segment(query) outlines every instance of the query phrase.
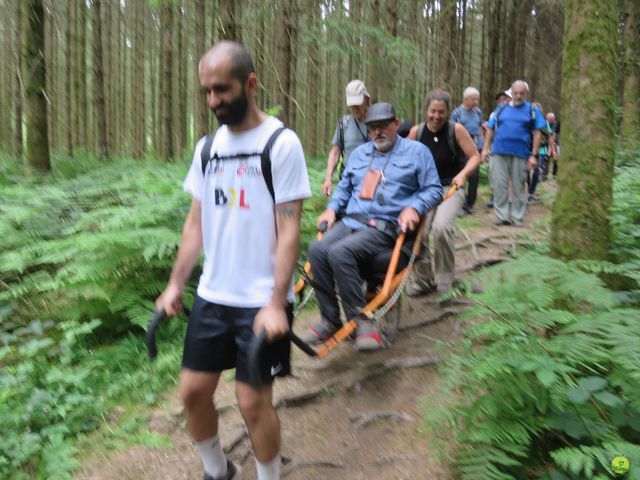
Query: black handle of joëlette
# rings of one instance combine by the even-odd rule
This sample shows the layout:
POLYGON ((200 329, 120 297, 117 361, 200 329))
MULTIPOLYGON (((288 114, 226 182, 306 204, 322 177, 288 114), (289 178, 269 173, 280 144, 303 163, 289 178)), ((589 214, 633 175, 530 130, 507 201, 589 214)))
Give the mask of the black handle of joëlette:
MULTIPOLYGON (((149 358, 153 361, 157 356, 156 333, 161 321, 167 317, 166 312, 163 308, 158 310, 154 311, 153 315, 149 322, 145 338, 145 342, 147 347, 149 358)), ((183 310, 188 318, 190 314, 189 310, 183 304, 183 310)))
MULTIPOLYGON (((263 355, 268 345, 269 341, 267 336, 267 332, 264 328, 254 337, 250 341, 248 352, 248 369, 250 384, 258 389, 267 383, 261 371, 262 359, 263 355)), ((317 352, 308 344, 301 339, 290 330, 286 335, 289 339, 305 353, 310 356, 317 356, 317 352)))

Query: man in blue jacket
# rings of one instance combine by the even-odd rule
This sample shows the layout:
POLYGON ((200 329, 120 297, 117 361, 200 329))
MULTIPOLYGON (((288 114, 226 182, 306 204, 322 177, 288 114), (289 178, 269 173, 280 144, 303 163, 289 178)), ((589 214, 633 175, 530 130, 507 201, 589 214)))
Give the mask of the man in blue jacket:
MULTIPOLYGON (((359 266, 373 258, 376 254, 393 248, 398 225, 404 231, 414 230, 427 210, 435 207, 440 203, 443 192, 431 152, 421 143, 402 138, 397 134, 399 123, 392 105, 388 103, 377 103, 370 107, 365 120, 368 126, 371 140, 353 150, 345 171, 326 209, 317 220, 318 226, 327 223, 328 232, 320 241, 312 245, 309 252, 312 276, 317 285, 316 292, 322 318, 321 322, 312 326, 308 341, 323 342, 341 327, 340 312, 337 297, 339 293, 347 320, 355 318, 366 303, 362 289, 362 279, 359 266), (336 213, 346 209, 346 215, 336 222, 336 213)), ((380 336, 371 322, 359 318, 355 346, 359 350, 374 350, 383 347, 380 336)))
POLYGON ((545 121, 539 109, 526 101, 529 91, 527 83, 518 79, 511 86, 512 100, 508 103, 499 105, 489 120, 481 161, 486 162, 491 151, 492 184, 496 217, 494 224, 522 226, 527 206, 525 184, 529 172, 536 167, 541 134, 540 129, 545 126, 545 121), (512 199, 509 198, 509 185, 511 181, 513 192, 512 199))

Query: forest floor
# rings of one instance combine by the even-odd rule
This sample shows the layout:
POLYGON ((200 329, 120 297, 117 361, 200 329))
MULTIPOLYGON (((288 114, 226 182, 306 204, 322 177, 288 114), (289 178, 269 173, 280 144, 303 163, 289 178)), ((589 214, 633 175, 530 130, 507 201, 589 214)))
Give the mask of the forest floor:
MULTIPOLYGON (((441 378, 437 370, 438 354, 435 348, 435 340, 455 341, 461 333, 459 313, 469 306, 463 299, 456 299, 445 307, 439 306, 435 293, 414 299, 402 298, 401 331, 392 347, 372 354, 359 354, 346 342, 324 360, 310 359, 294 347, 292 360, 294 375, 275 384, 274 393, 282 428, 283 478, 294 480, 346 479, 350 480, 383 479, 449 480, 454 478, 434 452, 443 445, 435 445, 424 432, 425 397, 438 404, 448 401, 440 393, 441 378)), ((126 450, 92 453, 75 477, 79 479, 106 480, 138 480, 149 479, 186 480, 202 478, 202 466, 185 428, 185 423, 177 392, 173 390, 151 414, 148 429, 171 438, 171 447, 128 446, 126 450)), ((486 208, 487 194, 482 192, 473 215, 458 219, 457 276, 464 279, 472 270, 512 257, 522 243, 541 242, 548 236, 550 203, 555 190, 555 182, 549 181, 538 186, 543 203, 531 206, 523 227, 497 227, 492 225, 493 210, 486 208)), ((248 439, 235 401, 232 375, 224 375, 215 398, 220 412, 220 435, 229 457, 244 468, 244 480, 255 480, 255 466, 248 439)), ((299 333, 318 316, 317 310, 305 310, 296 321, 295 330, 299 333)), ((455 448, 449 444, 444 450, 455 448)))

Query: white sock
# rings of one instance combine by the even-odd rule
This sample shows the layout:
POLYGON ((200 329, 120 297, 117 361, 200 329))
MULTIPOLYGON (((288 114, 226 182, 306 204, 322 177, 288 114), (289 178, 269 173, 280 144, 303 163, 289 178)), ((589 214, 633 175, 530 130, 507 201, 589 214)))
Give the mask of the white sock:
POLYGON ((273 460, 268 463, 264 464, 260 462, 256 459, 257 475, 258 480, 280 480, 280 475, 281 457, 278 453, 273 460))
POLYGON ((215 477, 220 477, 227 473, 227 461, 220 442, 219 436, 217 433, 216 435, 204 441, 196 442, 196 447, 199 453, 203 463, 205 472, 210 476, 215 477))

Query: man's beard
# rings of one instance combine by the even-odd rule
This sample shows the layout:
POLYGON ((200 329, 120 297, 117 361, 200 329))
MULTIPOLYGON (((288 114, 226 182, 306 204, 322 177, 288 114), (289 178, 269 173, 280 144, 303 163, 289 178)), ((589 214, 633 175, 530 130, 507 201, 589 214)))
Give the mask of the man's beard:
POLYGON ((248 110, 248 98, 245 92, 243 91, 229 103, 222 103, 215 109, 212 110, 218 121, 222 125, 230 125, 232 126, 240 124, 244 119, 248 110), (224 107, 225 113, 221 114, 216 113, 216 109, 220 109, 224 107))
POLYGON ((387 138, 381 138, 373 140, 373 144, 376 149, 377 150, 381 152, 387 152, 393 145, 391 141, 387 138))

